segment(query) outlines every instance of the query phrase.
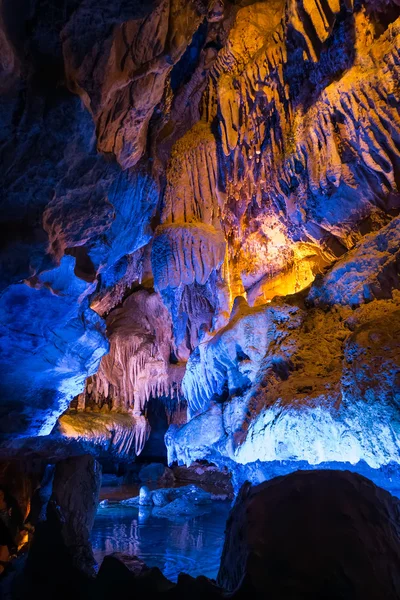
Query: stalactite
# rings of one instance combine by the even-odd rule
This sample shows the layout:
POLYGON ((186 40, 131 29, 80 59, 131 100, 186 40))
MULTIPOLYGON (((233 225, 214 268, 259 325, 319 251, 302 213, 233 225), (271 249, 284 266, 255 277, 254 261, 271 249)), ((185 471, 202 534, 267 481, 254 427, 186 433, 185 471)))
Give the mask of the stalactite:
MULTIPOLYGON (((136 419, 144 414, 150 398, 167 397, 179 401, 181 394, 180 386, 184 371, 184 365, 170 364, 170 356, 174 349, 171 319, 158 294, 141 289, 127 298, 121 307, 111 312, 107 322, 107 329, 110 342, 110 352, 102 359, 98 372, 87 381, 85 393, 81 394, 73 406, 79 410, 108 409, 112 412, 132 413, 136 419)), ((145 440, 144 434, 140 434, 138 439, 145 440)))

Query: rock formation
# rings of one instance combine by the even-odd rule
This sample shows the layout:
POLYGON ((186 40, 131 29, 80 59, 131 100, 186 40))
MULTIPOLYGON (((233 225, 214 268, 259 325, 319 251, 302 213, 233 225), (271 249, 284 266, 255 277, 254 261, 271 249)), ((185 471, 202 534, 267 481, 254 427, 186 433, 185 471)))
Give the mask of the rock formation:
POLYGON ((149 2, 66 0, 61 7, 45 0, 33 0, 16 11, 10 0, 2 0, 0 15, 0 50, 2 242, 1 250, 0 429, 3 452, 19 438, 56 434, 74 439, 62 446, 131 459, 144 450, 152 429, 158 441, 166 429, 169 460, 187 464, 204 458, 242 474, 242 466, 279 461, 367 463, 372 469, 399 462, 398 406, 400 361, 399 328, 400 93, 399 88, 400 25, 398 0, 329 0, 323 4, 314 0, 153 0, 149 2))
POLYGON ((90 535, 97 507, 101 478, 101 467, 91 456, 81 456, 60 461, 56 466, 52 486, 52 491, 45 514, 45 519, 37 524, 34 540, 27 559, 23 578, 20 588, 24 598, 32 594, 51 599, 55 597, 66 598, 71 596, 84 597, 87 592, 88 586, 95 573, 94 567, 95 563, 90 542, 90 535))
POLYGON ((305 461, 311 464, 336 461, 355 464, 364 461, 372 468, 399 462, 399 433, 397 425, 400 362, 398 277, 395 265, 398 247, 392 238, 398 235, 398 218, 377 233, 368 235, 323 277, 315 282, 308 293, 276 300, 266 305, 250 308, 243 298, 235 303, 229 323, 193 353, 186 369, 183 386, 192 417, 186 425, 170 430, 167 440, 170 462, 177 460, 187 464, 202 457, 222 463, 231 461, 244 465, 258 461, 305 461))
POLYGON ((271 600, 318 598, 336 599, 355 598, 375 599, 382 598, 399 598, 399 582, 398 571, 400 531, 398 525, 399 501, 363 477, 346 472, 330 471, 300 472, 277 478, 253 488, 244 485, 228 520, 226 538, 217 583, 227 591, 247 593, 250 597, 264 597, 266 589, 271 600))

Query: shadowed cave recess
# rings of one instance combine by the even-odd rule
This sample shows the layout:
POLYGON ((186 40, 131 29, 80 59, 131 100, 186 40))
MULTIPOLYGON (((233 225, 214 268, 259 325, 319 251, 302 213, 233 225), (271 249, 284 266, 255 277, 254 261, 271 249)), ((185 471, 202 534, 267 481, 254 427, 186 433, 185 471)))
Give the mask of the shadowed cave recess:
POLYGON ((0 0, 0 592, 6 600, 123 597, 260 597, 273 600, 400 599, 400 341, 400 0, 0 0), (140 547, 153 532, 173 562, 191 535, 201 540, 199 554, 176 558, 190 573, 170 580, 140 547), (112 554, 97 566, 91 543, 102 539, 102 522, 120 542, 105 541, 112 554))

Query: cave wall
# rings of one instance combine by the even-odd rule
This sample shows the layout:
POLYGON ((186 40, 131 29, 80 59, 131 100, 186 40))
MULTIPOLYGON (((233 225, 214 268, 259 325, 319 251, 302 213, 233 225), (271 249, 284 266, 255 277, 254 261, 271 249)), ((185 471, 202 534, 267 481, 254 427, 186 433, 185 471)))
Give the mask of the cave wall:
POLYGON ((53 432, 96 445, 102 451, 130 457, 141 452, 150 435, 148 403, 158 403, 170 427, 166 436, 169 459, 187 463, 200 458, 238 466, 259 461, 366 461, 373 469, 399 459, 398 409, 399 361, 399 240, 398 229, 400 165, 399 80, 400 26, 398 1, 236 0, 172 0, 95 2, 84 0, 18 2, 2 1, 0 14, 1 182, 1 374, 0 431, 4 445, 9 437, 42 436, 53 432))
POLYGON ((265 305, 250 308, 243 298, 235 302, 229 323, 191 356, 182 384, 192 417, 186 425, 171 432, 167 439, 171 461, 178 460, 187 464, 201 457, 223 462, 231 460, 242 465, 258 461, 303 461, 313 464, 329 462, 358 463, 362 460, 374 469, 398 461, 400 444, 398 423, 400 358, 399 329, 399 309, 398 242, 390 243, 398 237, 399 221, 397 217, 376 234, 369 234, 322 278, 318 278, 306 293, 276 299, 265 305), (389 265, 395 263, 395 276, 388 275, 389 265), (212 421, 213 425, 206 441, 204 432, 212 421))
POLYGON ((148 124, 164 93, 166 78, 183 53, 207 11, 202 4, 164 1, 151 3, 50 2, 39 0, 35 2, 20 2, 16 12, 14 3, 3 2, 1 6, 1 34, 2 56, 0 89, 2 124, 1 154, 2 252, 2 332, 1 373, 2 377, 1 428, 3 435, 33 435, 50 433, 58 417, 81 390, 86 377, 96 372, 101 358, 108 350, 103 314, 121 301, 125 290, 143 277, 144 248, 151 239, 153 219, 160 197, 160 177, 157 169, 152 170, 149 157, 140 164, 140 158, 146 153, 148 124))

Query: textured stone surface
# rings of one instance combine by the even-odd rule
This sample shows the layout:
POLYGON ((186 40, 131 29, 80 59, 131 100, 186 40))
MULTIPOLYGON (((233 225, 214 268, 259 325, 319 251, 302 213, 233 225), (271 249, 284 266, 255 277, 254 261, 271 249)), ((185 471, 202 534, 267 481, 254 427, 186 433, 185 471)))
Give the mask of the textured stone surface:
POLYGON ((393 255, 391 241, 395 229, 391 224, 373 236, 369 236, 353 251, 341 259, 325 277, 314 284, 304 305, 301 295, 252 308, 243 300, 236 301, 229 324, 199 347, 190 357, 183 384, 192 419, 186 425, 169 429, 166 439, 170 461, 178 460, 187 464, 200 458, 245 464, 257 461, 305 461, 311 464, 334 461, 356 464, 363 460, 373 469, 399 460, 398 402, 400 365, 399 324, 399 298, 397 280, 388 268, 377 269, 377 264, 389 265, 393 255), (378 274, 385 297, 392 295, 391 299, 371 299, 359 293, 361 280, 365 282, 365 289, 378 274), (330 307, 317 308, 324 298, 333 299, 330 307), (340 290, 348 295, 339 304, 340 290), (357 298, 353 303, 353 308, 347 305, 348 298, 357 298), (375 252, 379 243, 380 253, 375 252))
POLYGON ((115 456, 121 459, 133 458, 140 453, 150 434, 149 426, 144 416, 134 416, 127 413, 107 412, 103 413, 91 411, 77 413, 69 412, 60 417, 58 431, 62 436, 82 442, 83 446, 93 446, 100 456, 115 456))
MULTIPOLYGON (((177 0, 132 1, 66 0, 62 7, 45 0, 19 4, 3 1, 0 18, 0 75, 1 249, 0 432, 3 438, 48 434, 74 397, 72 410, 61 419, 61 431, 73 437, 63 448, 95 448, 132 456, 141 452, 152 426, 159 439, 168 424, 169 457, 185 463, 204 458, 226 465, 283 460, 367 462, 373 468, 398 460, 398 233, 400 146, 399 117, 399 0, 354 2, 177 0), (150 403, 163 415, 150 423, 150 403)), ((35 447, 54 452, 49 441, 35 447)), ((6 438, 7 452, 16 443, 6 438)))
POLYGON ((107 335, 110 342, 110 352, 103 358, 97 373, 87 385, 87 391, 93 398, 92 402, 100 406, 109 403, 111 409, 115 410, 119 408, 131 409, 135 415, 140 415, 151 396, 179 397, 181 379, 183 375, 183 368, 178 364, 171 364, 170 357, 174 349, 172 338, 172 325, 170 316, 159 295, 145 290, 139 290, 128 297, 120 308, 116 308, 107 318, 107 335))
POLYGON ((113 153, 124 168, 131 167, 139 161, 146 148, 148 125, 156 107, 162 101, 167 77, 175 63, 179 61, 197 28, 206 14, 206 3, 185 2, 181 0, 156 0, 147 3, 137 2, 129 4, 121 1, 110 4, 104 3, 100 8, 96 2, 83 2, 63 29, 61 36, 69 84, 72 89, 79 93, 93 116, 96 124, 99 150, 106 153, 113 153))
POLYGON ((345 260, 338 262, 324 280, 320 280, 321 286, 316 283, 311 289, 308 299, 313 305, 324 306, 339 304, 354 307, 374 299, 391 298, 393 289, 399 290, 400 286, 399 276, 400 218, 395 218, 376 235, 371 234, 358 243, 346 256, 345 260))
MULTIPOLYGON (((90 558, 92 554, 90 539, 90 535, 96 513, 101 482, 101 468, 99 464, 93 457, 85 455, 81 457, 68 459, 57 464, 54 475, 52 496, 50 502, 54 504, 61 517, 62 526, 61 533, 64 543, 73 558, 77 567, 83 570, 90 570, 90 558)), ((94 559, 92 559, 92 569, 94 564, 94 559)))
POLYGON ((16 587, 16 593, 25 599, 31 595, 48 599, 73 597, 80 598, 87 597, 91 581, 95 574, 95 563, 90 541, 90 535, 97 507, 101 480, 101 467, 93 457, 86 455, 59 461, 55 469, 51 496, 47 506, 46 519, 37 525, 33 543, 30 549, 23 575, 16 587))
POLYGON ((4 436, 27 434, 33 435, 50 433, 60 413, 66 409, 72 399, 81 389, 87 375, 97 369, 100 359, 107 349, 104 327, 101 320, 88 306, 86 297, 90 291, 90 285, 74 276, 74 259, 66 255, 58 267, 41 275, 32 286, 22 282, 10 286, 3 292, 0 303, 2 322, 0 369, 2 380, 1 422, 0 431, 4 436))
MULTIPOLYGON (((162 398, 161 407, 167 426, 170 422, 179 421, 179 403, 186 412, 180 389, 185 365, 170 360, 175 348, 172 337, 172 325, 170 316, 159 295, 145 290, 139 290, 128 297, 121 306, 110 313, 106 321, 108 338, 110 343, 109 353, 103 357, 96 375, 87 379, 85 389, 76 399, 72 406, 76 409, 60 417, 59 430, 62 435, 88 441, 105 451, 109 451, 117 455, 133 457, 141 453, 150 435, 152 427, 147 417, 148 405, 151 398, 162 398)), ((156 434, 157 421, 153 419, 156 434)))
POLYGON ((335 3, 320 10, 311 2, 304 13, 294 3, 278 1, 272 3, 258 2, 238 8, 231 21, 225 44, 211 70, 210 83, 204 96, 205 110, 202 122, 196 125, 175 145, 167 172, 168 183, 163 210, 163 221, 176 223, 176 237, 185 235, 182 223, 202 222, 224 231, 228 244, 228 260, 223 275, 233 297, 246 290, 252 302, 263 302, 274 295, 294 292, 310 283, 319 270, 352 245, 365 230, 379 228, 386 220, 386 212, 398 206, 397 182, 399 165, 397 109, 398 21, 380 36, 380 25, 364 10, 343 10, 335 3), (218 120, 220 130, 216 137, 208 123, 214 118, 218 120))
POLYGON ((361 476, 344 471, 301 471, 284 477, 277 478, 253 488, 245 484, 230 514, 227 525, 227 533, 217 582, 227 590, 233 591, 239 588, 251 595, 264 594, 266 589, 271 599, 314 598, 363 598, 367 599, 398 598, 400 585, 398 572, 400 535, 399 522, 400 501, 361 476))

